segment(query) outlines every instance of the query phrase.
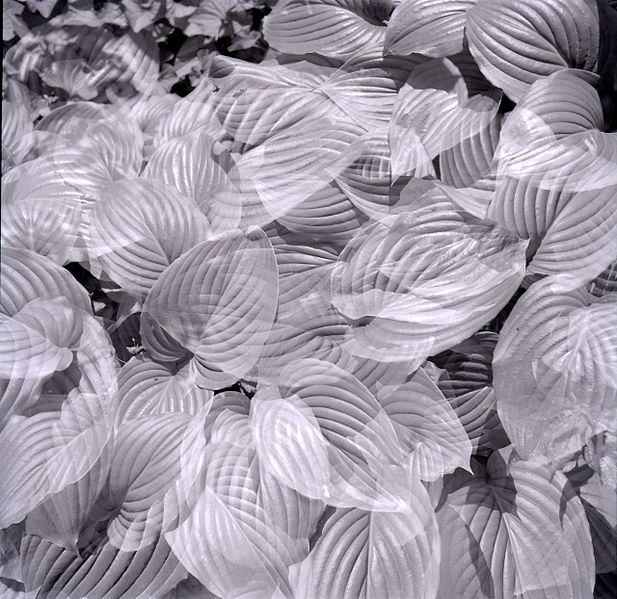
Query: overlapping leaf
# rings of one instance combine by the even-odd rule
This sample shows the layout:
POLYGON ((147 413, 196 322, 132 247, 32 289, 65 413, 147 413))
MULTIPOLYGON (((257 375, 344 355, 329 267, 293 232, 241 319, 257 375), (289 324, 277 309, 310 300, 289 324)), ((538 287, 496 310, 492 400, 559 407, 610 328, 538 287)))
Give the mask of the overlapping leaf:
POLYGON ((201 411, 206 410, 213 396, 212 392, 201 388, 196 381, 196 376, 187 365, 175 373, 169 367, 155 362, 143 356, 136 356, 125 364, 118 374, 118 395, 119 399, 118 416, 119 420, 128 420, 147 415, 153 415, 171 412, 180 412, 188 414, 196 414, 201 411))
POLYGON ((155 151, 144 171, 143 177, 160 180, 174 187, 194 201, 201 211, 205 214, 215 231, 223 231, 237 227, 241 216, 241 203, 234 193, 230 172, 235 164, 228 152, 220 148, 217 153, 214 139, 210 136, 206 128, 202 128, 182 136, 173 138, 162 145, 155 151))
POLYGON ((436 597, 439 575, 439 540, 435 516, 427 493, 418 481, 409 490, 411 509, 405 512, 395 513, 338 508, 327 520, 320 538, 306 559, 295 567, 292 576, 295 597, 302 599, 328 597, 377 599, 383 597, 402 599, 412 596, 427 599, 436 597))
POLYGON ((220 431, 211 439, 207 449, 205 475, 190 514, 177 528, 166 535, 177 555, 190 572, 216 593, 223 596, 262 597, 290 597, 287 575, 289 565, 302 559, 308 552, 308 537, 312 534, 323 509, 321 502, 308 499, 281 484, 261 467, 248 424, 248 401, 237 394, 232 398, 222 398, 220 404, 215 400, 213 412, 214 428, 220 431))
POLYGON ((209 236, 208 221, 192 200, 169 186, 148 179, 134 179, 114 182, 103 189, 91 213, 87 243, 91 260, 99 262, 107 274, 127 291, 139 298, 144 298, 161 274, 174 260, 209 236))
POLYGON ((552 476, 548 470, 532 462, 520 462, 506 466, 507 454, 494 453, 485 465, 474 463, 474 476, 462 474, 450 480, 446 487, 447 493, 437 513, 442 539, 440 597, 512 596, 554 598, 591 596, 594 583, 594 564, 589 529, 581 503, 562 474, 552 476))
POLYGON ((549 277, 532 285, 517 304, 503 327, 493 361, 494 381, 498 411, 505 430, 521 456, 554 460, 579 450, 593 435, 613 426, 615 413, 617 358, 616 295, 609 293, 599 298, 591 295, 586 287, 577 287, 576 281, 566 278, 549 277))
POLYGON ((389 17, 394 5, 389 1, 374 4, 363 0, 330 0, 319 2, 312 0, 286 0, 278 4, 266 20, 264 27, 264 34, 269 44, 279 51, 292 54, 317 53, 343 59, 369 47, 383 45, 385 34, 385 20, 389 17))
POLYGON ((257 450, 266 468, 282 483, 309 497, 323 500, 331 505, 388 511, 404 511, 407 505, 406 476, 403 466, 403 450, 392 424, 386 413, 368 389, 353 376, 332 363, 313 359, 296 361, 283 369, 278 387, 267 388, 256 395, 251 415, 257 450))
POLYGON ((435 0, 403 0, 397 6, 388 22, 385 43, 385 51, 394 54, 410 54, 417 53, 433 57, 443 57, 455 54, 463 49, 464 37, 464 30, 467 10, 475 4, 477 0, 458 0, 446 2, 435 0))
POLYGON ((413 477, 428 481, 433 481, 459 467, 468 468, 472 445, 457 415, 437 386, 421 367, 410 380, 379 398, 380 403, 392 421, 398 437, 408 453, 408 465, 413 477))
POLYGON ((464 55, 460 60, 447 58, 430 60, 414 69, 406 83, 399 91, 389 128, 389 138, 393 173, 395 177, 406 175, 421 177, 436 175, 431 161, 441 153, 460 144, 466 139, 474 137, 488 126, 497 112, 499 92, 485 88, 485 93, 472 95, 467 86, 477 78, 477 73, 464 55))
POLYGON ((87 400, 78 392, 65 402, 60 412, 45 412, 27 418, 17 417, 9 422, 0 435, 2 447, 2 474, 5 481, 1 491, 3 510, 1 523, 2 527, 21 521, 27 513, 48 497, 82 478, 96 462, 108 441, 111 430, 112 419, 110 411, 111 406, 91 396, 87 400))
POLYGON ((597 67, 599 48, 599 32, 598 11, 596 3, 589 0, 518 0, 514 2, 503 0, 480 0, 467 12, 466 36, 470 49, 480 68, 490 82, 502 89, 513 101, 519 101, 533 82, 558 70, 569 67, 592 70, 597 67))
MULTIPOLYGON (((276 262, 272 248, 266 236, 259 229, 253 228, 244 232, 233 231, 199 244, 171 264, 154 284, 146 299, 143 313, 160 327, 164 333, 195 356, 194 364, 198 371, 203 385, 209 388, 220 388, 236 381, 250 370, 257 360, 276 313, 278 289, 276 262)), ((142 337, 146 345, 151 344, 152 333, 145 330, 142 323, 142 337)))
POLYGON ((352 326, 347 346, 352 354, 388 361, 416 358, 419 364, 428 356, 439 352, 468 337, 496 314, 518 287, 523 275, 525 243, 508 235, 504 230, 474 218, 455 207, 441 191, 424 195, 415 209, 368 226, 357 234, 341 253, 332 279, 333 304, 352 326))

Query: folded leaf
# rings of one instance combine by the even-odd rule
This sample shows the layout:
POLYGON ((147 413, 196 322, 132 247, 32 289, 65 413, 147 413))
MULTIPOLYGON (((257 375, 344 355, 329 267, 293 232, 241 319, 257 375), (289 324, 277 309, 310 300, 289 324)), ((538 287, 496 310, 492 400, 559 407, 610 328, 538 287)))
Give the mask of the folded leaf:
POLYGON ((617 398, 617 321, 615 307, 617 296, 610 293, 601 298, 595 297, 584 287, 578 287, 575 279, 550 277, 532 285, 517 303, 502 330, 495 352, 493 366, 497 408, 505 430, 519 454, 526 458, 535 457, 545 460, 555 460, 577 451, 595 434, 613 426, 615 402, 617 398))

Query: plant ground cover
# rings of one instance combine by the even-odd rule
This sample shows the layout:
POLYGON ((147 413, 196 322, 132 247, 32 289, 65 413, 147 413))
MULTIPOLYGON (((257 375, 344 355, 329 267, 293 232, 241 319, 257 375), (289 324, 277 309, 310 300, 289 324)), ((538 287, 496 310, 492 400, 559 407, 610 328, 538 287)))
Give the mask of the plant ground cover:
POLYGON ((606 0, 4 0, 0 352, 0 598, 29 599, 610 599, 617 593, 617 8, 606 0))

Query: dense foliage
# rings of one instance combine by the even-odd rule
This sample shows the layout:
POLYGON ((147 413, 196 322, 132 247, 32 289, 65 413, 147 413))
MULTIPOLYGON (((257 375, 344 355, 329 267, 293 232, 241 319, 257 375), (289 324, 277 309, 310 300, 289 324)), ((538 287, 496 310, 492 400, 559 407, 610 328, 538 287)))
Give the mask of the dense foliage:
POLYGON ((604 0, 27 0, 4 0, 0 348, 0 597, 32 599, 608 599, 617 593, 617 9, 604 0))

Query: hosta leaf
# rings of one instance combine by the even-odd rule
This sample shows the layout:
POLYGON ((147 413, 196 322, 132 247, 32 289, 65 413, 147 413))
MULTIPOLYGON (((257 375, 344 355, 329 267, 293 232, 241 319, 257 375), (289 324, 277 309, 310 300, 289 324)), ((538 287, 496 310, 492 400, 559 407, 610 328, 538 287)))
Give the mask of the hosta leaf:
POLYGON ((267 42, 274 48, 280 51, 292 54, 317 53, 343 59, 374 45, 379 46, 383 44, 385 33, 384 21, 388 18, 394 6, 389 0, 377 3, 371 3, 364 0, 328 0, 324 2, 318 2, 314 0, 286 0, 277 5, 271 14, 265 19, 264 34, 267 42))
POLYGON ((245 152, 238 160, 234 180, 242 196, 243 210, 241 222, 243 226, 252 224, 263 225, 283 215, 317 193, 326 190, 337 173, 354 160, 355 153, 349 148, 362 132, 358 125, 343 121, 333 123, 328 120, 304 121, 296 126, 271 137, 264 143, 245 152))
POLYGON ((503 0, 481 0, 467 12, 466 36, 471 52, 489 81, 502 89, 513 101, 518 102, 533 82, 560 69, 570 67, 592 70, 597 66, 599 47, 599 34, 598 11, 596 3, 589 0, 518 0, 514 2, 503 0))
POLYGON ((0 524, 3 528, 24 518, 27 513, 51 495, 82 478, 95 464, 108 441, 111 430, 111 406, 95 396, 85 396, 78 393, 64 402, 61 412, 45 412, 28 418, 16 417, 9 422, 0 435, 2 461, 1 470, 5 483, 0 491, 3 508, 3 513, 0 524))
POLYGON ((433 481, 459 467, 468 468, 472 449, 472 445, 457 415, 437 386, 421 367, 408 382, 402 384, 382 398, 378 396, 379 402, 392 421, 398 437, 408 453, 408 465, 413 477, 428 481, 433 481))
POLYGON ((196 414, 202 410, 206 409, 212 398, 213 393, 198 386, 195 374, 187 365, 175 373, 169 367, 151 360, 143 356, 136 356, 126 363, 118 374, 118 394, 119 398, 118 417, 122 420, 130 420, 141 416, 161 414, 172 412, 180 412, 190 414, 196 414))
POLYGON ((488 126, 497 112, 499 93, 494 90, 486 90, 483 94, 469 95, 468 80, 477 77, 468 62, 445 58, 429 60, 415 68, 404 86, 399 90, 389 128, 389 139, 392 156, 393 176, 410 175, 420 177, 435 174, 431 161, 441 153, 460 144, 465 140, 476 135, 488 126))
POLYGON ((157 128, 157 139, 159 143, 194 132, 203 128, 214 139, 220 139, 225 133, 215 114, 215 107, 210 97, 212 90, 200 85, 187 96, 176 101, 169 114, 162 120, 157 128))
POLYGON ((428 495, 420 483, 416 481, 409 491, 411 509, 399 513, 369 512, 358 509, 337 509, 326 522, 321 536, 307 558, 293 568, 292 581, 296 599, 304 599, 325 597, 374 599, 385 597, 401 599, 415 597, 428 599, 436 597, 439 575, 439 539, 435 517, 428 495))
POLYGON ((272 64, 253 65, 244 61, 217 55, 212 62, 210 73, 218 89, 213 97, 216 108, 216 116, 227 133, 237 142, 253 146, 260 144, 277 132, 282 131, 308 117, 327 116, 327 109, 331 104, 324 95, 317 93, 317 88, 327 79, 327 71, 317 74, 297 71, 284 65, 272 64))
POLYGON ((467 10, 475 4, 478 0, 457 0, 444 2, 437 0, 403 0, 397 6, 388 22, 385 43, 385 51, 394 54, 410 54, 417 53, 432 57, 444 57, 462 51, 464 40, 464 30, 467 10))
POLYGON ((533 83, 525 97, 515 108, 503 127, 495 156, 498 163, 498 175, 518 178, 543 189, 561 189, 565 191, 582 191, 601 189, 605 186, 617 184, 614 167, 617 162, 617 134, 603 132, 604 120, 601 100, 594 86, 598 80, 597 76, 580 70, 566 69, 533 83))
POLYGON ((81 557, 57 545, 33 535, 27 535, 21 544, 21 567, 29 596, 39 599, 46 597, 69 597, 76 599, 107 599, 111 597, 119 599, 158 599, 176 586, 186 575, 186 570, 181 566, 165 541, 161 537, 154 543, 137 552, 119 551, 104 539, 81 557))
POLYGON ((454 207, 445 194, 438 191, 423 195, 414 209, 371 225, 360 231, 347 245, 339 257, 332 279, 333 304, 352 326, 347 348, 352 354, 386 361, 417 360, 419 365, 429 355, 437 353, 466 338, 497 314, 518 286, 523 276, 525 242, 510 236, 503 230, 473 217, 454 207))
POLYGON ((65 487, 60 491, 51 495, 30 512, 26 518, 26 533, 35 535, 62 547, 77 555, 92 515, 96 513, 97 500, 102 491, 107 487, 112 450, 109 442, 97 460, 86 474, 75 482, 65 487))
POLYGON ((3 248, 2 255, 2 300, 0 304, 1 313, 11 316, 17 313, 28 303, 37 299, 55 299, 61 297, 66 298, 69 303, 86 312, 91 312, 91 304, 88 294, 84 288, 78 284, 68 271, 58 266, 46 258, 27 250, 3 248))
POLYGON ((208 222, 192 200, 166 185, 146 179, 134 179, 115 182, 107 186, 102 192, 92 211, 87 242, 91 259, 98 261, 110 277, 127 291, 143 299, 164 270, 179 256, 208 237, 208 222))
POLYGON ((397 511, 405 511, 408 499, 405 494, 406 476, 402 468, 403 451, 389 418, 369 390, 353 376, 331 363, 313 359, 295 361, 282 370, 278 387, 267 388, 257 394, 253 401, 251 417, 257 450, 266 469, 282 483, 309 497, 321 499, 334 506, 397 511))
POLYGON ((13 165, 19 164, 26 156, 30 150, 34 142, 33 133, 33 127, 30 116, 26 107, 15 102, 2 100, 2 151, 3 173, 5 161, 13 165))
POLYGON ((224 433, 211 439, 205 455, 206 469, 202 488, 189 516, 177 529, 166 535, 172 547, 188 570, 218 595, 240 597, 290 597, 286 571, 291 563, 301 560, 308 552, 308 536, 312 534, 323 509, 322 504, 303 497, 283 485, 262 469, 254 447, 247 419, 248 401, 237 394, 232 399, 235 406, 233 410, 226 407, 226 402, 214 404, 215 426, 222 418, 227 424, 224 433))
POLYGON ((493 157, 499 140, 502 120, 499 112, 484 128, 474 135, 464 136, 459 143, 447 149, 439 155, 440 178, 446 185, 458 188, 464 188, 472 185, 482 178, 489 179, 493 177, 492 166, 493 157))
POLYGON ((468 339, 431 358, 432 362, 442 369, 440 378, 437 383, 458 417, 472 443, 474 452, 479 453, 510 444, 502 430, 496 410, 492 368, 493 354, 499 335, 489 331, 480 331, 468 339))
POLYGON ((204 448, 197 438, 193 443, 183 443, 192 417, 185 413, 168 413, 136 418, 122 424, 118 429, 110 471, 110 482, 107 491, 109 503, 116 507, 116 514, 108 523, 107 534, 112 545, 123 551, 137 551, 156 542, 167 521, 178 516, 173 503, 169 502, 165 511, 165 496, 181 477, 181 451, 188 451, 193 459, 199 460, 199 454, 194 450, 204 448))
POLYGON ((519 462, 507 467, 502 454, 493 453, 485 465, 474 462, 474 477, 461 473, 447 483, 447 490, 454 488, 443 500, 437 514, 442 540, 440 597, 505 597, 538 598, 591 597, 594 581, 594 565, 589 529, 580 500, 574 494, 563 474, 551 475, 547 469, 532 462, 519 462))
POLYGON ((493 360, 494 380, 498 411, 505 430, 519 453, 524 457, 536 456, 545 460, 557 459, 579 450, 593 435, 613 426, 617 393, 617 322, 615 306, 617 296, 609 293, 604 298, 593 297, 585 287, 576 287, 576 281, 554 277, 550 277, 532 285, 515 306, 501 332, 493 360))
MULTIPOLYGON (((229 232, 202 243, 187 252, 168 267, 153 286, 146 299, 143 311, 178 343, 195 355, 195 365, 199 371, 201 384, 210 388, 220 388, 234 382, 246 374, 256 363, 275 316, 278 291, 276 263, 272 246, 261 230, 253 228, 245 232, 235 231, 229 232)), ((149 341, 142 324, 142 337, 147 346, 149 341)))
MULTIPOLYGON (((191 198, 208 219, 214 229, 220 231, 236 227, 239 221, 241 212, 240 203, 223 202, 220 192, 230 192, 232 188, 229 172, 233 165, 233 160, 227 151, 215 151, 215 141, 204 127, 191 133, 169 140, 155 151, 143 173, 144 177, 162 181, 174 187, 187 197, 191 198)), ((223 197, 227 199, 232 195, 227 194, 223 197)))
POLYGON ((353 235, 366 219, 362 214, 336 185, 332 184, 324 187, 280 216, 277 221, 291 231, 300 234, 307 240, 313 240, 344 245, 353 235))
POLYGON ((22 307, 20 311, 12 316, 0 315, 0 377, 8 379, 45 378, 57 370, 63 370, 69 367, 73 359, 72 349, 76 346, 82 331, 81 318, 65 299, 48 300, 34 300, 22 307))

